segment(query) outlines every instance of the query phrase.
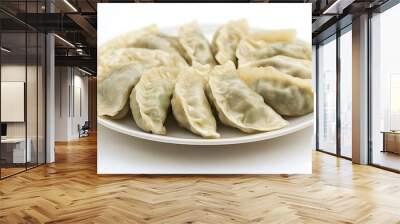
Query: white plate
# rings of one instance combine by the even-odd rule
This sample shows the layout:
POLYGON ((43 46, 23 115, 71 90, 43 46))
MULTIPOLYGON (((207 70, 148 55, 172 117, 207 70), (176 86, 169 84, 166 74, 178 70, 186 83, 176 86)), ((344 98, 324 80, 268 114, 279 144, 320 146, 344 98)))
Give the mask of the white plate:
MULTIPOLYGON (((303 116, 295 118, 284 118, 289 121, 289 125, 284 128, 274 131, 251 134, 244 133, 234 128, 229 127, 222 124, 218 121, 218 131, 221 135, 221 138, 217 139, 205 139, 199 136, 193 134, 189 131, 179 126, 173 117, 171 110, 166 123, 167 135, 163 136, 149 133, 143 131, 137 127, 131 115, 121 120, 114 120, 107 117, 98 116, 98 123, 106 127, 118 132, 138 138, 152 141, 175 144, 192 145, 227 145, 254 142, 271 139, 290 134, 308 127, 312 126, 314 117, 313 113, 303 116)), ((209 40, 211 40, 213 34, 219 26, 217 25, 202 25, 201 27, 202 31, 209 40)), ((160 30, 173 36, 177 34, 178 27, 169 27, 160 30)))
POLYGON ((275 138, 293 133, 313 125, 313 113, 296 118, 286 119, 289 121, 289 125, 284 128, 274 131, 251 134, 247 134, 233 128, 225 126, 218 122, 218 131, 221 135, 221 138, 217 139, 205 139, 193 134, 189 131, 179 126, 173 117, 171 111, 169 117, 166 123, 167 135, 163 136, 144 132, 139 128, 136 125, 131 115, 124 119, 120 120, 115 120, 104 117, 98 117, 98 122, 102 125, 115 131, 135 137, 153 141, 176 144, 193 145, 224 145, 246 143, 260 141, 275 138))

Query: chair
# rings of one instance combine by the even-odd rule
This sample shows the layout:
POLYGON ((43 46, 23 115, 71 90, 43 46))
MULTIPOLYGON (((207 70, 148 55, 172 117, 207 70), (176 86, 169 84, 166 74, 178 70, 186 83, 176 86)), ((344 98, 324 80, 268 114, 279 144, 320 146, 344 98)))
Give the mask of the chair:
POLYGON ((83 137, 87 137, 89 135, 89 131, 90 127, 89 121, 85 121, 85 122, 80 128, 80 125, 78 125, 79 134, 79 138, 83 137))

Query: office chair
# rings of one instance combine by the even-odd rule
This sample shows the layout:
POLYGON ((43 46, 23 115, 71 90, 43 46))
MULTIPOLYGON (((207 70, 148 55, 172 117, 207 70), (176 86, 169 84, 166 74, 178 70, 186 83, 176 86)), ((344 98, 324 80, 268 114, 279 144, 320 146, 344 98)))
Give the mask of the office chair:
POLYGON ((87 137, 89 134, 90 124, 89 126, 89 121, 85 121, 85 123, 79 128, 78 126, 79 130, 79 138, 83 137, 87 137))

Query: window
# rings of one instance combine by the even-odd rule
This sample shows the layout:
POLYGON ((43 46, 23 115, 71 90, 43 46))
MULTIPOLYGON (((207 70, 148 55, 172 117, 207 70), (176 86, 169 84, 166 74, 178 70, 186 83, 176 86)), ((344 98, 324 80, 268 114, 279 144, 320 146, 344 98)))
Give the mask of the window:
POLYGON ((390 113, 389 118, 390 130, 400 130, 400 102, 399 98, 400 94, 400 73, 393 73, 391 74, 390 75, 390 79, 389 83, 390 87, 390 105, 389 103, 390 108, 389 113, 390 113))
POLYGON ((333 36, 326 41, 326 43, 320 44, 318 50, 318 113, 318 149, 324 151, 332 153, 336 153, 336 74, 336 36, 333 36))
POLYGON ((318 77, 317 81, 318 89, 318 100, 317 104, 318 112, 318 137, 317 146, 319 150, 347 158, 352 158, 352 26, 350 25, 340 31, 340 36, 334 35, 319 44, 317 57, 318 59, 318 77))
POLYGON ((371 75, 370 119, 371 123, 370 135, 372 143, 370 151, 370 162, 375 165, 381 166, 392 169, 400 170, 400 133, 395 133, 400 131, 400 102, 399 98, 400 94, 400 64, 398 58, 398 52, 400 52, 400 46, 398 41, 400 38, 400 34, 395 28, 400 20, 400 3, 381 13, 373 15, 371 19, 372 48, 371 61, 372 70, 371 75))
POLYGON ((352 158, 352 38, 351 25, 342 31, 340 38, 340 154, 345 157, 352 158))

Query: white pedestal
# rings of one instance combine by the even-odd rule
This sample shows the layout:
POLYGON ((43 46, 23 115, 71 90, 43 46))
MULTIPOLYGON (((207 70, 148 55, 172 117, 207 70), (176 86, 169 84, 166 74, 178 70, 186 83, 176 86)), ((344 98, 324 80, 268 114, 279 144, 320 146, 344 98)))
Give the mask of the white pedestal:
POLYGON ((310 174, 312 171, 312 138, 313 128, 310 127, 286 136, 259 142, 234 145, 216 146, 198 146, 178 145, 154 142, 139 139, 116 132, 98 124, 98 137, 97 170, 98 174, 283 174, 310 174))
POLYGON ((27 142, 25 143, 25 139, 23 139, 16 144, 13 152, 13 163, 20 163, 31 162, 31 158, 32 156, 31 151, 32 141, 28 137, 27 142), (26 151, 25 149, 25 145, 27 143, 26 151), (26 152, 26 155, 25 153, 26 152))

